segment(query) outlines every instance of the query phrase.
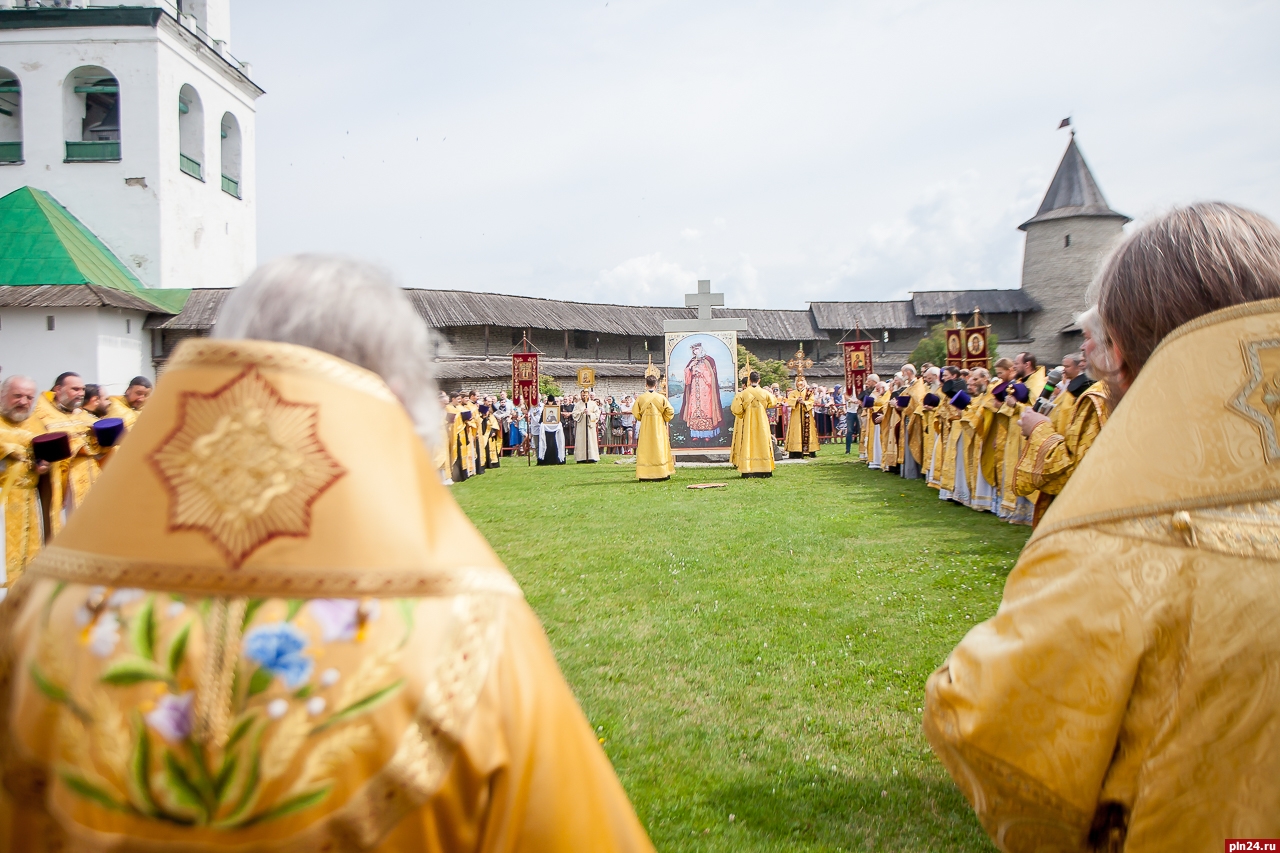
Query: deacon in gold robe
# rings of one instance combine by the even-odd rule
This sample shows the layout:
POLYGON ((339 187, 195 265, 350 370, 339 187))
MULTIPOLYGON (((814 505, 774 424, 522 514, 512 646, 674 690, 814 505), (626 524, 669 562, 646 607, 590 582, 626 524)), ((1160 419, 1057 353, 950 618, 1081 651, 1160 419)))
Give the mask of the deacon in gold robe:
MULTIPOLYGON (((1037 527, 1055 496, 1060 493, 1093 444, 1110 415, 1110 405, 1105 384, 1095 382, 1085 371, 1086 353, 1077 353, 1064 358, 1064 380, 1067 384, 1049 416, 1029 411, 1024 413, 1019 425, 1028 442, 1019 461, 1016 485, 1019 495, 1037 495, 1033 525, 1037 527)), ((1092 369, 1101 376, 1106 372, 1106 357, 1096 339, 1101 335, 1095 307, 1079 317, 1078 322, 1084 332, 1085 350, 1101 361, 1092 369)))
POLYGON ((13 375, 5 378, 0 384, 0 510, 3 514, 4 529, 3 596, 22 574, 26 566, 37 554, 43 544, 43 522, 38 492, 38 476, 48 470, 48 463, 35 463, 31 456, 31 440, 42 432, 42 425, 31 415, 37 395, 34 381, 26 377, 13 375))
POLYGON ((509 573, 439 482, 422 436, 439 425, 429 397, 413 395, 432 367, 429 339, 406 296, 376 272, 351 262, 313 257, 275 260, 228 296, 216 329, 244 340, 188 340, 174 352, 148 409, 85 503, 0 606, 0 850, 94 852, 123 850, 280 851, 652 851, 597 736, 560 673, 542 627, 509 573), (302 298, 317 322, 290 323, 302 298), (304 345, 260 340, 283 330, 304 345))
POLYGON ((887 384, 878 380, 874 386, 871 403, 867 408, 869 429, 863 434, 870 437, 871 450, 868 465, 869 470, 883 470, 885 466, 884 437, 883 422, 889 405, 890 395, 887 384))
POLYGON ((1110 359, 1108 390, 1123 397, 1086 457, 1045 515, 1008 578, 997 615, 972 629, 926 685, 925 733, 992 838, 1004 851, 1093 850, 1132 853, 1224 850, 1225 839, 1280 838, 1280 681, 1273 676, 1280 651, 1280 470, 1273 394, 1280 371, 1280 229, 1259 215, 1212 202, 1175 210, 1140 227, 1111 255, 1099 277, 1099 297, 1110 359), (1188 406, 1188 376, 1213 376, 1214 382, 1198 384, 1188 406))
POLYGON ((1003 519, 1004 456, 1008 430, 1010 426, 1005 406, 1010 387, 1016 378, 1012 359, 1000 358, 994 364, 996 379, 984 404, 989 413, 988 424, 979 456, 979 463, 984 477, 994 490, 991 511, 1003 519))
POLYGON ((992 395, 989 386, 989 372, 984 368, 976 367, 971 369, 968 381, 970 394, 974 400, 964 416, 964 428, 969 431, 968 442, 969 457, 966 461, 966 471, 970 496, 969 507, 975 510, 994 512, 996 504, 996 491, 990 480, 984 475, 981 460, 986 437, 992 425, 993 412, 991 406, 992 395))
POLYGON ((492 469, 500 467, 500 461, 502 446, 501 429, 498 417, 492 406, 488 402, 478 405, 479 426, 478 431, 479 465, 486 469, 492 469))
POLYGON ((97 440, 94 425, 106 417, 110 409, 110 401, 98 384, 85 384, 84 403, 76 413, 75 418, 79 425, 79 433, 84 448, 69 460, 68 485, 76 506, 80 505, 97 479, 103 465, 113 451, 115 447, 102 447, 97 440))
MULTIPOLYGON (((926 419, 924 415, 923 398, 930 390, 929 379, 924 375, 911 380, 904 391, 911 398, 908 406, 904 409, 902 466, 899 474, 906 479, 917 479, 921 477, 926 453, 925 442, 926 419)), ((914 376, 914 367, 910 365, 903 365, 904 375, 909 367, 914 376)), ((937 368, 930 368, 936 374, 937 368)))
POLYGON ((86 442, 87 427, 79 409, 84 397, 85 384, 78 374, 67 372, 58 376, 53 389, 37 397, 32 417, 41 425, 40 433, 66 432, 70 440, 71 458, 53 462, 48 471, 41 479, 40 490, 46 540, 56 535, 86 495, 89 483, 83 476, 74 482, 71 475, 73 462, 79 457, 87 456, 90 451, 86 442))
POLYGON ((657 391, 658 380, 656 376, 646 376, 646 392, 638 396, 632 406, 632 411, 639 429, 636 452, 636 475, 638 480, 659 481, 668 479, 675 473, 675 464, 671 449, 668 424, 675 416, 675 412, 668 399, 657 391))
POLYGON ((450 469, 450 477, 453 482, 463 482, 475 473, 475 459, 469 437, 464 412, 468 412, 462 392, 456 392, 452 395, 449 405, 445 407, 445 439, 448 445, 450 469))
POLYGON ((137 419, 147 402, 153 387, 151 380, 144 376, 136 376, 130 382, 124 394, 110 398, 110 408, 107 417, 120 417, 124 422, 126 430, 132 429, 137 419))
POLYGON ((774 448, 768 417, 768 410, 776 406, 777 401, 770 392, 760 387, 759 372, 753 371, 748 376, 748 386, 736 395, 731 405, 731 411, 735 418, 733 451, 730 461, 744 478, 764 478, 771 477, 775 467, 774 448))
MULTIPOLYGON (((1086 371, 1086 361, 1083 352, 1074 352, 1062 356, 1062 369, 1063 375, 1052 398, 1050 410, 1046 412, 1056 432, 1064 434, 1072 418, 1075 404, 1089 387, 1094 384, 1094 379, 1090 377, 1086 371)), ((1077 318, 1078 325, 1082 318, 1077 318)))
POLYGON ((790 458, 816 457, 819 444, 819 439, 814 408, 816 404, 816 398, 803 375, 798 375, 795 381, 795 386, 788 394, 785 403, 789 410, 789 416, 785 446, 790 458))
POLYGON ((880 425, 883 435, 884 452, 881 471, 896 473, 900 470, 903 454, 902 436, 903 412, 906 405, 901 372, 894 377, 890 385, 890 398, 880 425))
POLYGON ((874 390, 879 381, 878 375, 869 374, 864 383, 858 411, 859 424, 858 445, 859 450, 858 457, 859 462, 866 462, 871 467, 872 446, 875 442, 872 433, 872 415, 871 408, 874 404, 874 390))
POLYGON ((970 443, 972 436, 972 429, 965 430, 965 415, 972 403, 972 397, 967 391, 961 390, 951 400, 943 404, 942 415, 949 422, 946 429, 947 436, 939 479, 939 496, 941 500, 948 500, 965 505, 969 505, 971 498, 967 468, 970 455, 970 443))
POLYGON ((926 425, 925 438, 926 456, 923 464, 926 484, 931 488, 940 488, 942 461, 945 454, 947 419, 942 415, 947 401, 942 399, 940 385, 926 393, 922 407, 922 414, 926 425))
POLYGON ((1017 355, 1014 360, 1015 382, 1011 383, 1001 412, 1007 419, 1008 425, 1006 433, 1002 475, 1000 517, 1011 523, 1031 525, 1034 514, 1034 500, 1016 493, 1016 474, 1018 462, 1025 446, 1025 440, 1018 425, 1023 413, 1029 409, 1039 397, 1046 382, 1046 373, 1043 366, 1038 366, 1033 355, 1025 352, 1017 355))

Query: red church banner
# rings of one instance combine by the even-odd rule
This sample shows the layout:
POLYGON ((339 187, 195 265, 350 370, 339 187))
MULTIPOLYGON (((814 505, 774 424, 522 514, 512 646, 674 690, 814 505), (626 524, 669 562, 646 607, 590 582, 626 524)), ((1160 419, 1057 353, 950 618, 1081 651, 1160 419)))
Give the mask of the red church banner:
POLYGON ((536 403, 538 392, 538 353, 512 353, 512 399, 523 405, 530 405, 536 403))
POLYGON ((846 394, 861 397, 867 375, 873 372, 873 341, 847 341, 843 342, 846 394))

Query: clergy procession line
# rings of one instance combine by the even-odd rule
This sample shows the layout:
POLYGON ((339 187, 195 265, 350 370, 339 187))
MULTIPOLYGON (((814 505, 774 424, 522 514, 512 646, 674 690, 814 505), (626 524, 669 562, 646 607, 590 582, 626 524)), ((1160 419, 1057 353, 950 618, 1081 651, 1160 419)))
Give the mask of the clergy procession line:
POLYGON ((0 500, 4 521, 3 597, 46 543, 61 530, 71 513, 82 503, 123 436, 132 429, 151 392, 153 383, 145 377, 134 377, 122 395, 109 396, 100 385, 86 384, 78 373, 64 372, 58 376, 52 389, 39 394, 32 378, 13 374, 0 381, 0 500))
MULTIPOLYGON (((435 456, 444 483, 454 484, 498 467, 505 450, 513 450, 529 442, 523 452, 534 455, 538 465, 563 465, 567 458, 564 428, 566 418, 574 427, 573 457, 576 463, 592 464, 600 460, 601 434, 612 431, 603 421, 606 411, 592 392, 584 388, 567 413, 554 395, 541 396, 527 409, 508 399, 505 391, 482 400, 477 392, 440 393, 445 412, 445 447, 435 456)), ((784 449, 792 459, 816 456, 821 437, 816 409, 820 399, 801 373, 789 394, 780 397, 760 386, 760 373, 751 371, 729 407, 735 417, 729 463, 747 478, 772 477, 777 451, 777 431, 784 433, 784 449)), ((646 390, 632 402, 629 396, 616 411, 629 445, 633 441, 638 481, 665 481, 676 471, 668 426, 676 412, 660 389, 657 375, 646 376, 646 390)))
POLYGON ((945 500, 994 514, 1012 524, 1036 525, 1089 450, 1110 415, 1105 388, 1090 375, 1104 375, 1107 369, 1096 308, 1078 318, 1085 336, 1085 351, 1064 354, 1061 365, 1048 372, 1028 351, 995 361, 995 383, 986 368, 937 367, 925 362, 918 377, 914 365, 905 364, 888 384, 872 373, 867 380, 869 391, 861 401, 859 458, 870 468, 912 480, 922 479, 945 500))

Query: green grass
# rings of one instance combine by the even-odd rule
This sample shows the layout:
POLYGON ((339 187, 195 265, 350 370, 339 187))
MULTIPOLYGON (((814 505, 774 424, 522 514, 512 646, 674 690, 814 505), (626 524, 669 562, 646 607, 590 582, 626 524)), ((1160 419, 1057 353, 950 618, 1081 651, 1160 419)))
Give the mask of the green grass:
POLYGON ((659 850, 886 850, 989 851, 993 848, 921 733, 924 680, 972 625, 994 613, 1008 572, 1030 531, 937 499, 936 491, 850 463, 841 448, 826 447, 817 461, 780 466, 772 479, 741 480, 733 469, 680 469, 669 483, 636 483, 631 466, 602 464, 527 469, 523 460, 503 460, 503 468, 454 487, 454 494, 511 569, 546 628, 558 660, 659 850), (696 491, 686 485, 722 481, 728 488, 696 491))

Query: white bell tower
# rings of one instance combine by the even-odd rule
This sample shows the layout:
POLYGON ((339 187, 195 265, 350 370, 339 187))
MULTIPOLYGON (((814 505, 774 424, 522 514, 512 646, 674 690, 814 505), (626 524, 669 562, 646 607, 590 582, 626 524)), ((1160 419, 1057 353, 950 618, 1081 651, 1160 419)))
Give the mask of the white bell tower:
POLYGON ((0 197, 25 186, 48 192, 95 234, 144 285, 154 288, 226 287, 239 283, 256 265, 255 101, 263 92, 250 78, 250 67, 230 53, 230 0, 135 0, 123 7, 118 0, 0 0, 0 197))

